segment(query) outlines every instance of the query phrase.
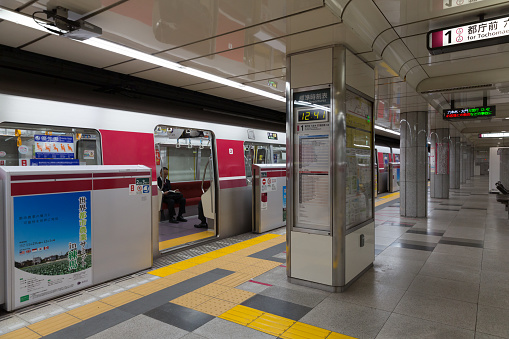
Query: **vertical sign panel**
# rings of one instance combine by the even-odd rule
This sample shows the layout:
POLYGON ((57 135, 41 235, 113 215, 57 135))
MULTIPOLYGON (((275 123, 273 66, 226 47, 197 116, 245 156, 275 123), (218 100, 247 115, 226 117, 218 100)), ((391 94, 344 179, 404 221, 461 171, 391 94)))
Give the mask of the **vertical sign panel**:
POLYGON ((348 91, 346 105, 347 112, 346 119, 346 139, 347 169, 346 192, 346 220, 347 228, 351 228, 363 222, 373 218, 372 207, 372 165, 371 161, 372 149, 372 103, 365 99, 348 91))
POLYGON ((296 161, 295 168, 295 199, 296 203, 294 227, 315 230, 330 232, 331 228, 330 211, 330 188, 331 184, 330 173, 331 137, 330 116, 331 91, 329 87, 326 88, 294 93, 294 100, 293 104, 295 119, 295 157, 296 161))
POLYGON ((92 284, 92 260, 90 191, 78 192, 49 194, 13 197, 14 251, 14 273, 12 282, 14 291, 14 307, 22 307, 82 288, 92 284))

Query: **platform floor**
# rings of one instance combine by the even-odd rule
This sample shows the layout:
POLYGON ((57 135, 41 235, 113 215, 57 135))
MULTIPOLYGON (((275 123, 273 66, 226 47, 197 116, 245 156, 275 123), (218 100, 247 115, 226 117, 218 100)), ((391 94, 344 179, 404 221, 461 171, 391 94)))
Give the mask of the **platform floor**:
POLYGON ((9 314, 0 316, 0 339, 11 338, 177 338, 193 339, 214 338, 470 338, 509 338, 509 222, 504 206, 496 202, 495 195, 487 194, 487 176, 468 181, 460 190, 451 190, 449 199, 429 199, 428 219, 400 218, 397 194, 383 201, 383 196, 376 200, 376 256, 374 267, 367 272, 344 293, 333 294, 288 283, 286 279, 284 228, 262 235, 248 234, 221 240, 158 259, 152 269, 9 314))

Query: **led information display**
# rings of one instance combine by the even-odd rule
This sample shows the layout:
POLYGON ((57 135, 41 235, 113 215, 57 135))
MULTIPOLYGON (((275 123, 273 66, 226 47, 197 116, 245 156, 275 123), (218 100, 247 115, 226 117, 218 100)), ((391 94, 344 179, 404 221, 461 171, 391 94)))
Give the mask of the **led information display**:
POLYGON ((306 110, 302 110, 298 111, 298 122, 317 121, 327 121, 328 119, 328 113, 326 110, 322 109, 304 109, 306 110))
POLYGON ((466 108, 455 109, 443 110, 443 119, 446 120, 464 119, 475 118, 487 118, 495 116, 496 112, 496 106, 486 106, 482 107, 466 108))
POLYGON ((445 28, 428 32, 427 37, 427 47, 430 53, 434 55, 438 54, 494 45, 509 42, 509 16, 504 16, 487 20, 475 22, 459 26, 445 28))

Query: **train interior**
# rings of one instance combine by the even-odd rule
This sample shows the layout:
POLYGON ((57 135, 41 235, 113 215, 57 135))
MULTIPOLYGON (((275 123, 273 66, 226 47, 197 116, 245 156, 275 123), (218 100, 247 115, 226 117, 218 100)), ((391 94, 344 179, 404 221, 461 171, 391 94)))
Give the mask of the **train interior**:
MULTIPOLYGON (((170 212, 168 204, 163 197, 162 187, 158 187, 158 198, 157 202, 160 207, 159 218, 159 250, 164 251, 173 249, 216 236, 217 230, 215 211, 216 198, 215 193, 216 171, 212 132, 193 129, 187 129, 165 126, 158 126, 155 130, 154 134, 156 154, 156 168, 159 175, 163 172, 163 168, 168 168, 168 177, 164 178, 170 180, 172 192, 178 189, 186 200, 185 211, 182 215, 186 221, 170 221, 170 212), (200 219, 199 207, 201 203, 204 219, 200 219)), ((175 203, 175 213, 181 215, 182 204, 175 203)))

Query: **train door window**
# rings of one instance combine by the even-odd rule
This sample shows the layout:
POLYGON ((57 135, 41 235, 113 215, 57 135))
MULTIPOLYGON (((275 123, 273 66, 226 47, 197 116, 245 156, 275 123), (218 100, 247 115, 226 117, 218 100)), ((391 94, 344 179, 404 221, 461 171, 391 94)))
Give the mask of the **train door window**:
POLYGON ((160 174, 162 169, 167 168, 168 177, 164 177, 165 170, 163 170, 163 179, 168 179, 170 184, 159 192, 160 201, 159 244, 160 251, 165 251, 190 244, 216 235, 215 198, 215 180, 216 174, 215 157, 213 149, 213 133, 208 131, 165 126, 157 126, 154 133, 156 153, 156 170, 160 174), (179 201, 178 192, 185 198, 185 213, 182 213, 182 220, 173 220, 170 216, 179 217, 183 205, 179 201), (164 196, 162 190, 166 191, 168 188, 175 192, 168 193, 168 197, 164 196), (171 199, 175 204, 174 211, 171 210, 171 199))
POLYGON ((102 164, 100 140, 99 133, 95 130, 80 128, 76 128, 30 125, 10 123, 0 124, 0 166, 37 166, 60 165, 98 165, 102 164))

